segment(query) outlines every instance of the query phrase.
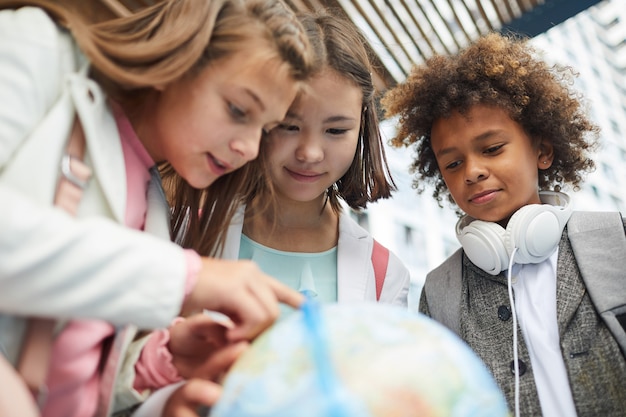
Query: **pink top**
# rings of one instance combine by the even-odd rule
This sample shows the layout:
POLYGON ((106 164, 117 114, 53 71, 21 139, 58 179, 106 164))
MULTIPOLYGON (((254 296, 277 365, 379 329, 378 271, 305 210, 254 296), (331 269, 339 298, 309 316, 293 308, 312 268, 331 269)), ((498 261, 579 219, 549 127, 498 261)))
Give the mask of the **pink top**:
MULTIPOLYGON (((46 382, 49 389, 48 398, 41 417, 92 417, 97 407, 103 344, 109 337, 113 337, 115 330, 113 326, 106 322, 95 320, 71 320, 53 343, 51 366, 46 382)), ((150 178, 149 169, 153 166, 154 162, 137 137, 129 121, 117 108, 113 106, 123 149, 127 178, 127 202, 125 216, 125 223, 128 227, 143 231, 147 206, 146 195, 150 178)), ((137 366, 136 387, 157 387, 180 379, 171 362, 171 355, 166 347, 169 340, 169 332, 162 330, 152 335, 137 366)), ((194 251, 186 250, 188 273, 185 295, 189 293, 195 284, 201 258, 194 251)))

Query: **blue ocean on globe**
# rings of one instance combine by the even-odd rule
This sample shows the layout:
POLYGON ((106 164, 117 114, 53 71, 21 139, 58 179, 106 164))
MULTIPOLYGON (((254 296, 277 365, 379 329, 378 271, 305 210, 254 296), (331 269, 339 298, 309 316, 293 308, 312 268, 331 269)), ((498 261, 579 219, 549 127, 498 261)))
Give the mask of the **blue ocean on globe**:
POLYGON ((476 355, 451 331, 427 317, 399 307, 373 303, 317 304, 307 301, 304 308, 279 321, 255 340, 249 349, 236 361, 223 382, 224 391, 220 400, 211 410, 209 417, 488 417, 510 416, 506 401, 486 368, 476 355))

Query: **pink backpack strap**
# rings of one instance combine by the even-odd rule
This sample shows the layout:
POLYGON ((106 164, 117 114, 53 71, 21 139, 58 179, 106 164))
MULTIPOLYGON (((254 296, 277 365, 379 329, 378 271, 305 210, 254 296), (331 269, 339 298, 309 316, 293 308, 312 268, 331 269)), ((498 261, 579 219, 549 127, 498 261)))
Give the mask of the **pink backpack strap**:
MULTIPOLYGON (((54 319, 36 317, 28 320, 21 351, 16 368, 38 405, 42 408, 45 401, 46 393, 45 381, 50 363, 56 323, 54 319)), ((83 161, 86 146, 83 132, 78 119, 76 119, 68 143, 66 152, 63 156, 61 164, 61 174, 55 195, 54 205, 63 209, 73 216, 77 214, 79 204, 84 190, 92 174, 91 170, 83 161)))
POLYGON ((374 269, 376 288, 376 300, 379 302, 382 291, 387 270, 389 257, 389 250, 385 247, 381 245, 378 241, 374 239, 373 241, 372 260, 372 264, 374 269))

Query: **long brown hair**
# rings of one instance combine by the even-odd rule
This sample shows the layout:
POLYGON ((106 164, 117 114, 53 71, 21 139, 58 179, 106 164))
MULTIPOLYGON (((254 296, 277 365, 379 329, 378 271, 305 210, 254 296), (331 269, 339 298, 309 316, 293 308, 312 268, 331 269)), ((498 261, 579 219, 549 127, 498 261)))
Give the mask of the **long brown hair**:
MULTIPOLYGON (((360 88, 363 96, 359 138, 354 158, 347 172, 327 190, 328 202, 337 214, 341 209, 340 199, 344 200, 352 209, 359 210, 365 208, 367 203, 390 197, 395 188, 387 163, 379 126, 376 102, 376 93, 372 78, 372 69, 370 56, 365 46, 366 40, 360 31, 337 11, 329 9, 321 9, 315 12, 300 12, 298 16, 305 29, 312 47, 315 52, 315 73, 319 73, 325 68, 331 69, 360 88)), ((251 164, 250 170, 265 173, 260 177, 254 179, 256 187, 245 201, 252 209, 245 215, 253 215, 252 211, 257 212, 269 209, 275 209, 271 203, 274 195, 273 187, 269 178, 269 163, 262 143, 259 158, 251 164)))
POLYGON ((225 0, 200 1, 188 0, 163 1, 142 9, 126 17, 114 18, 98 23, 91 22, 92 17, 88 12, 88 6, 77 7, 76 2, 69 0, 0 0, 0 8, 30 5, 43 8, 62 25, 69 29, 82 52, 89 58, 92 70, 98 74, 97 81, 106 81, 104 88, 115 86, 118 91, 135 92, 133 90, 165 85, 180 78, 196 65, 200 65, 200 59, 208 45, 219 13, 234 6, 236 2, 225 0))
MULTIPOLYGON (((124 104, 124 108, 140 108, 157 87, 169 84, 182 78, 195 75, 212 61, 234 54, 253 38, 267 40, 268 52, 288 65, 292 81, 307 79, 312 69, 313 57, 307 36, 295 15, 281 0, 170 0, 162 1, 124 17, 94 20, 94 14, 88 11, 96 4, 84 0, 77 5, 77 0, 0 0, 0 8, 15 8, 29 5, 42 8, 60 24, 70 30, 79 47, 90 61, 90 76, 96 80, 110 98, 124 104)), ((204 255, 215 254, 225 239, 225 232, 238 202, 237 198, 248 191, 248 171, 245 167, 221 178, 210 186, 211 192, 192 188, 166 163, 160 167, 169 201, 172 206, 172 233, 184 247, 192 248, 204 255)))

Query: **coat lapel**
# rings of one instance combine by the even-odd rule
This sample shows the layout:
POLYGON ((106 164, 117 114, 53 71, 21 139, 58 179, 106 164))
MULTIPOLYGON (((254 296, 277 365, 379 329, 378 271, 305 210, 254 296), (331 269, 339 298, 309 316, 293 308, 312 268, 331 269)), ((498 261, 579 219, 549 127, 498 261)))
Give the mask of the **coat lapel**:
POLYGON ((169 240, 171 240, 170 221, 170 211, 162 185, 160 176, 157 168, 153 166, 150 170, 151 176, 147 192, 147 209, 144 230, 159 237, 169 240))
POLYGON ((104 93, 96 83, 80 75, 72 74, 69 78, 70 91, 86 138, 88 162, 92 167, 94 173, 93 177, 97 179, 115 220, 122 224, 125 219, 126 191, 125 165, 121 141, 115 120, 109 110, 104 93))
POLYGON ((374 280, 369 275, 369 267, 371 264, 370 258, 372 241, 367 239, 368 233, 351 219, 347 213, 341 213, 339 219, 339 235, 337 255, 337 280, 338 302, 361 301, 366 300, 366 294, 368 287, 368 280, 374 280))
POLYGON ((568 325, 573 318, 582 301, 585 291, 581 276, 570 244, 564 231, 559 247, 559 253, 557 263, 557 320, 559 329, 560 337, 562 337, 568 325))

